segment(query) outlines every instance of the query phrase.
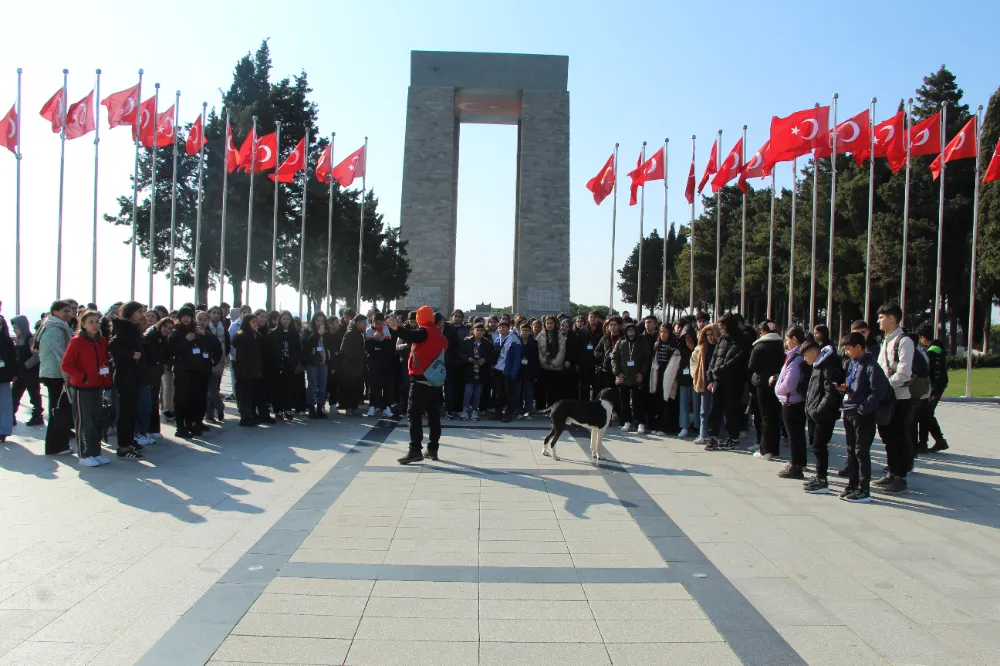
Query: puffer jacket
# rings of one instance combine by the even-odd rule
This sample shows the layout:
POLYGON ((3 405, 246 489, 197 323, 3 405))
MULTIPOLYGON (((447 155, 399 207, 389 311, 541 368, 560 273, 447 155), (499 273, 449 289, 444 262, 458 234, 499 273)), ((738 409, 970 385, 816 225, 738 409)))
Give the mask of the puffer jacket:
POLYGON ((780 374, 785 358, 785 353, 781 336, 776 333, 769 333, 752 342, 748 368, 751 385, 755 387, 766 386, 770 377, 780 374))
POLYGON ((151 326, 143 336, 144 361, 145 361, 142 379, 143 386, 158 386, 162 378, 166 366, 169 360, 169 349, 167 345, 167 338, 161 335, 158 326, 151 326))
POLYGON ((126 319, 118 318, 111 321, 111 337, 108 343, 108 352, 112 360, 113 374, 113 385, 120 391, 137 391, 142 384, 145 373, 145 366, 146 362, 142 335, 136 323, 126 319), (140 358, 133 358, 136 352, 140 353, 140 358))
POLYGON ((548 332, 543 330, 535 337, 538 347, 538 356, 541 369, 552 371, 563 371, 567 348, 567 336, 556 330, 555 337, 558 348, 554 354, 551 353, 548 342, 548 332))
POLYGON ((69 342, 73 338, 73 334, 68 324, 54 315, 48 315, 37 335, 38 352, 41 361, 39 374, 41 378, 62 379, 69 379, 68 375, 61 370, 62 360, 69 342))
POLYGON ((644 379, 649 376, 651 361, 648 346, 637 338, 633 340, 621 339, 616 345, 612 353, 611 368, 614 376, 623 375, 624 379, 623 385, 633 387, 639 385, 638 375, 642 375, 644 379))
POLYGON ((817 422, 830 422, 835 421, 839 418, 842 401, 842 396, 836 387, 844 382, 844 376, 842 367, 832 346, 827 346, 822 349, 819 356, 813 365, 809 381, 806 398, 806 413, 808 417, 817 422))
POLYGON ((750 345, 748 338, 739 330, 721 336, 716 346, 709 371, 709 382, 740 383, 747 379, 750 345))

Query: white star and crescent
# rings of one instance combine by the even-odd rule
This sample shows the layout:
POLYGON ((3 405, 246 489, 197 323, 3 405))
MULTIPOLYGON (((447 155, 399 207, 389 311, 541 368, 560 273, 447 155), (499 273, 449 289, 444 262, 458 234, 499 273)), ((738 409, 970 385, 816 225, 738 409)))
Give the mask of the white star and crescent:
POLYGON ((853 130, 853 134, 849 137, 845 137, 842 139, 843 143, 850 143, 854 141, 859 137, 860 133, 860 128, 858 124, 852 120, 850 120, 843 124, 845 128, 849 128, 853 130))
POLYGON ((270 147, 265 144, 257 147, 258 155, 261 150, 265 151, 266 157, 263 159, 259 159, 258 162, 262 163, 266 163, 271 160, 272 154, 270 147))
POLYGON ((645 172, 645 175, 649 175, 655 171, 657 166, 657 161, 654 155, 653 157, 650 158, 649 165, 645 172))
POLYGON ((966 134, 964 131, 959 134, 958 138, 958 142, 951 150, 951 152, 956 152, 961 149, 964 144, 966 136, 966 134))
POLYGON ((819 126, 817 120, 810 118, 803 120, 803 123, 812 123, 813 127, 812 133, 808 135, 804 135, 800 138, 807 140, 811 140, 815 137, 818 132, 819 126))
POLYGON ((927 142, 929 138, 929 129, 924 128, 917 135, 917 141, 911 141, 911 149, 915 147, 920 146, 927 142))
POLYGON ((12 116, 9 120, 9 127, 8 138, 14 138, 17 132, 17 120, 12 116))
POLYGON ((750 163, 746 166, 748 170, 753 170, 757 168, 761 165, 762 161, 762 156, 760 151, 756 151, 750 163))

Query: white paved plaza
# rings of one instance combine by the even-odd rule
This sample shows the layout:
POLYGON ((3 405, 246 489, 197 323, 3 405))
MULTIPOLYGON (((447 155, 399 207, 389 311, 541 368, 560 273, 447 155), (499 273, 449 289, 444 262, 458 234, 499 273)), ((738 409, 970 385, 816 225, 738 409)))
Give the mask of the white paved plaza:
MULTIPOLYGON (((364 419, 293 423, 252 430, 237 428, 234 418, 205 438, 186 443, 164 439, 148 450, 147 461, 81 470, 69 459, 40 456, 42 430, 20 426, 0 451, 0 665, 363 664, 367 665, 662 664, 1000 664, 1000 406, 945 404, 938 411, 952 450, 918 460, 908 493, 859 506, 801 492, 801 483, 777 478, 778 467, 741 452, 706 452, 687 441, 613 434, 605 441, 611 458, 597 471, 589 462, 586 433, 559 442, 560 463, 540 455, 547 421, 518 422, 511 429, 486 420, 476 430, 446 421, 439 462, 398 467, 408 439, 405 423, 364 419)), ((831 466, 843 463, 842 431, 837 430, 831 466)), ((885 453, 876 439, 873 469, 881 470, 885 453)))

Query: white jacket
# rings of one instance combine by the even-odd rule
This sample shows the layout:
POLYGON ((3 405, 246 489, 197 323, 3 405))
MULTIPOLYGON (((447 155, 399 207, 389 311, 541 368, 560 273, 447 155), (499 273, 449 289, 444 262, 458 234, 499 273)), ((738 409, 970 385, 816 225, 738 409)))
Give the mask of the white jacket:
MULTIPOLYGON (((671 349, 671 353, 663 377, 662 394, 665 401, 677 398, 678 386, 677 378, 680 371, 681 359, 681 353, 675 349, 671 349)), ((650 394, 655 394, 658 388, 659 364, 657 360, 656 350, 654 346, 649 382, 649 390, 650 394)))
POLYGON ((893 389, 897 400, 908 400, 912 397, 908 385, 912 379, 913 363, 915 351, 914 344, 905 334, 903 328, 899 327, 884 337, 878 357, 878 362, 893 389), (898 343, 895 339, 902 336, 898 343))

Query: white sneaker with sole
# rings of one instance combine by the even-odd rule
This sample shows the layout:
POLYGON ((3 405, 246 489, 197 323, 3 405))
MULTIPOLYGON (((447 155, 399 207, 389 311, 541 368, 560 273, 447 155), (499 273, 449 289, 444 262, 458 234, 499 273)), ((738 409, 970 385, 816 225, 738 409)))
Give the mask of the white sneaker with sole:
POLYGON ((382 413, 384 417, 390 418, 394 416, 393 413, 389 407, 386 407, 383 411, 383 413, 382 413))
POLYGON ((105 465, 110 463, 109 459, 102 455, 99 455, 94 458, 101 465, 105 465))
POLYGON ((690 429, 686 428, 685 428, 680 431, 680 432, 678 436, 681 438, 685 438, 690 437, 691 433, 690 429))
POLYGON ((369 417, 373 417, 376 415, 376 411, 374 407, 372 406, 368 409, 367 416, 369 417))
POLYGON ((480 420, 480 416, 478 410, 473 410, 471 414, 471 419, 474 421, 478 421, 480 420))
POLYGON ((101 463, 94 457, 86 457, 80 459, 79 462, 80 465, 86 467, 98 467, 101 463))
POLYGON ((646 429, 644 425, 640 424, 637 429, 637 433, 641 435, 642 434, 646 434, 646 429))
POLYGON ((621 431, 626 432, 628 432, 631 428, 631 424, 627 422, 621 426, 621 431))

